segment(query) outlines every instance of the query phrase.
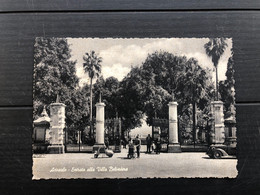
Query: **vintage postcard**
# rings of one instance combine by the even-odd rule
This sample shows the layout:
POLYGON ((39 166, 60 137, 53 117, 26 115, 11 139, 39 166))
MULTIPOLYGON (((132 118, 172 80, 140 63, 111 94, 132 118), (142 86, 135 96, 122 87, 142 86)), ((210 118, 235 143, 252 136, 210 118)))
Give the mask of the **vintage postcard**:
POLYGON ((237 176, 236 141, 236 117, 233 60, 232 39, 223 37, 212 38, 54 38, 37 37, 35 41, 34 55, 33 130, 32 136, 33 162, 32 172, 33 179, 120 178, 195 178, 200 177, 233 178, 237 176))

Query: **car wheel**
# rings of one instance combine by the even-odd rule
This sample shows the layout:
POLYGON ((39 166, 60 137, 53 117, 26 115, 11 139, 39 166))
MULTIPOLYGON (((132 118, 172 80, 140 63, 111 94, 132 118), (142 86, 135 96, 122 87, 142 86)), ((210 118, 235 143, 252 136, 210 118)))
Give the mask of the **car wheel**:
POLYGON ((214 151, 213 156, 214 159, 220 159, 222 155, 223 154, 219 151, 214 151))

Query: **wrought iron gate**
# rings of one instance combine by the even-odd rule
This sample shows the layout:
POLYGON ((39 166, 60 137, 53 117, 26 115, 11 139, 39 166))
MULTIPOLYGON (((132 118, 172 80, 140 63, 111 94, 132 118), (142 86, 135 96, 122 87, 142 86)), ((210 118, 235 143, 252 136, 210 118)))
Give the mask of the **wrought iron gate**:
POLYGON ((153 118, 152 131, 152 137, 153 141, 156 141, 156 139, 160 138, 161 142, 161 151, 163 152, 167 152, 168 148, 168 143, 169 127, 169 123, 168 119, 165 119, 153 118))

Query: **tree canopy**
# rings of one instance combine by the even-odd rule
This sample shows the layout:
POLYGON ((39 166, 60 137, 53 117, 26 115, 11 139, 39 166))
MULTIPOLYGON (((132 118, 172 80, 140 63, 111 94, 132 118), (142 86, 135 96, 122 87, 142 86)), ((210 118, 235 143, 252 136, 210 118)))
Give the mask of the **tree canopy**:
MULTIPOLYGON (((92 101, 95 105, 99 100, 99 94, 102 93, 102 101, 106 104, 105 113, 105 118, 113 118, 117 116, 122 119, 122 131, 129 130, 141 126, 141 119, 146 116, 147 124, 152 126, 152 120, 155 115, 160 118, 168 118, 168 103, 173 100, 178 102, 178 112, 180 127, 185 127, 188 120, 193 122, 196 126, 194 113, 198 112, 201 116, 200 125, 208 120, 210 103, 213 99, 215 92, 210 70, 201 66, 196 58, 189 59, 185 56, 180 56, 164 51, 157 51, 149 54, 143 63, 132 67, 130 71, 121 82, 116 77, 111 77, 104 79, 101 75, 101 67, 102 59, 93 50, 83 56, 84 61, 83 66, 85 72, 90 79, 90 85, 86 84, 81 89, 79 86, 79 79, 76 74, 76 61, 71 61, 71 52, 68 43, 66 39, 54 38, 47 39, 43 38, 37 38, 35 45, 35 59, 34 114, 34 119, 41 111, 43 105, 47 105, 47 110, 50 103, 54 102, 58 94, 62 102, 66 104, 66 123, 67 127, 70 131, 79 130, 84 130, 87 125, 92 121, 92 101), (93 78, 98 78, 93 85, 93 78)), ((230 105, 234 103, 234 96, 231 96, 234 85, 233 74, 233 60, 231 57, 228 64, 227 80, 221 83, 220 89, 226 110, 231 110, 230 105)), ((213 56, 213 43, 220 43, 212 41, 211 45, 205 45, 206 51, 208 55, 213 56)), ((214 62, 218 62, 219 58, 214 57, 214 62)), ((95 117, 95 109, 93 115, 95 117)))
POLYGON ((160 51, 149 54, 141 66, 133 67, 126 77, 120 82, 116 78, 112 77, 108 78, 105 80, 101 77, 94 86, 95 96, 95 101, 98 101, 99 94, 98 90, 102 92, 102 98, 106 105, 106 118, 115 117, 116 111, 123 121, 124 130, 129 130, 141 125, 141 120, 146 114, 148 126, 152 124, 152 118, 156 115, 160 118, 168 118, 168 104, 172 99, 173 93, 178 104, 178 112, 181 117, 191 117, 191 113, 189 109, 189 105, 195 102, 199 109, 207 113, 209 112, 209 104, 214 94, 214 88, 211 76, 209 70, 201 67, 195 58, 188 59, 184 56, 177 56, 168 52, 160 51))
POLYGON ((58 94, 60 98, 60 101, 66 105, 66 127, 71 130, 82 128, 82 120, 85 119, 84 122, 86 122, 88 115, 89 111, 88 106, 87 99, 83 91, 79 87, 79 79, 76 74, 76 70, 75 66, 76 62, 71 60, 71 51, 68 43, 66 39, 60 38, 36 38, 35 45, 35 59, 34 86, 34 118, 37 118, 41 111, 44 105, 46 105, 48 111, 50 103, 54 103, 58 94))
MULTIPOLYGON (((95 51, 92 50, 92 51, 85 53, 84 57, 83 55, 83 61, 84 59, 83 67, 86 74, 87 72, 89 79, 90 77, 90 89, 89 87, 90 93, 90 121, 92 122, 93 113, 92 112, 92 104, 93 99, 92 95, 93 81, 94 78, 98 78, 100 76, 101 72, 101 66, 102 58, 98 56, 95 52, 95 51)), ((91 131, 90 132, 91 134, 91 131)))
POLYGON ((220 89, 221 99, 224 103, 224 117, 227 118, 231 116, 231 115, 235 116, 235 109, 234 105, 235 103, 235 93, 234 86, 235 82, 234 77, 234 70, 233 68, 234 64, 233 57, 230 57, 228 61, 226 75, 226 80, 220 82, 219 91, 220 89))
POLYGON ((220 57, 222 56, 227 46, 228 46, 226 42, 225 43, 225 38, 211 38, 208 43, 207 42, 204 46, 206 53, 211 59, 216 70, 216 90, 215 97, 217 101, 219 98, 219 89, 218 72, 218 65, 220 57))

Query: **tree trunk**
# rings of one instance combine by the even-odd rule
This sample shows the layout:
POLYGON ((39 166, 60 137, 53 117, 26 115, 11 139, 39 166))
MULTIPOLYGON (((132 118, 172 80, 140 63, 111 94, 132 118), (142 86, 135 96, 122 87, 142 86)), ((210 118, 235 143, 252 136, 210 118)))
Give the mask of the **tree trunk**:
POLYGON ((216 71, 216 98, 215 98, 217 102, 219 99, 218 95, 219 93, 218 79, 218 69, 217 65, 215 65, 216 71))
POLYGON ((90 136, 91 138, 93 128, 92 127, 92 78, 90 78, 90 136))

